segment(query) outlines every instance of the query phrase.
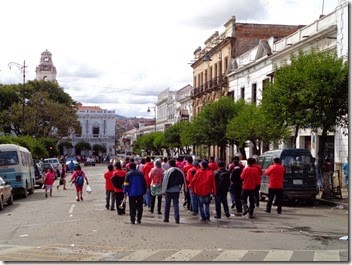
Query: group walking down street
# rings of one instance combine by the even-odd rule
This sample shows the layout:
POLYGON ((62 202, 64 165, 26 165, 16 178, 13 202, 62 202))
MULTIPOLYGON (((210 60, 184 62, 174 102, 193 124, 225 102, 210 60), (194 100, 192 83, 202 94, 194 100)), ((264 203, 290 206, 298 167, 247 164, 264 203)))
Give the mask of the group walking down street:
MULTIPOLYGON (((107 169, 103 174, 105 180, 106 200, 105 206, 107 210, 117 211, 117 215, 129 215, 131 224, 142 223, 143 212, 147 211, 153 214, 163 215, 163 222, 168 223, 171 215, 176 224, 180 224, 180 205, 187 209, 191 215, 195 216, 199 215, 199 222, 206 222, 215 219, 228 218, 232 216, 254 218, 254 209, 259 207, 259 196, 260 182, 263 171, 261 167, 257 162, 258 157, 251 157, 246 160, 246 167, 242 164, 238 156, 235 156, 231 163, 226 165, 224 161, 215 161, 214 156, 208 159, 196 160, 191 156, 180 159, 169 158, 157 159, 148 156, 144 158, 127 158, 123 161, 117 161, 114 165, 108 164, 107 169), (180 202, 180 196, 184 192, 183 202, 180 202), (228 194, 230 194, 231 207, 229 206, 228 194), (211 209, 211 201, 214 201, 214 209, 211 209), (235 212, 231 216, 231 209, 235 212), (212 211, 216 214, 211 216, 212 211)), ((269 199, 265 208, 265 213, 271 213, 274 197, 277 207, 277 213, 282 214, 283 184, 284 168, 281 164, 280 158, 276 157, 274 163, 265 172, 269 179, 269 199)))
POLYGON ((95 166, 76 165, 72 171, 67 167, 55 175, 49 169, 45 181, 46 185, 38 190, 26 200, 14 201, 15 207, 5 207, 0 215, 1 220, 0 233, 3 242, 0 246, 0 256, 5 260, 28 260, 123 261, 307 261, 347 261, 349 253, 347 249, 348 241, 341 241, 348 236, 348 206, 336 207, 323 204, 318 200, 312 205, 305 202, 287 202, 283 185, 285 170, 290 170, 286 158, 272 157, 272 163, 264 164, 263 156, 254 156, 242 161, 237 155, 229 164, 217 159, 198 159, 184 155, 184 159, 143 157, 138 156, 114 160, 95 166), (258 178, 261 174, 262 180, 259 191, 263 191, 263 185, 268 187, 267 198, 258 197, 258 178), (28 216, 21 213, 35 211, 39 208, 43 210, 40 216, 34 215, 28 216), (40 227, 40 234, 34 231, 33 227, 40 227), (150 202, 147 196, 148 187, 150 191, 150 202), (45 235, 53 234, 52 240, 45 235), (58 223, 63 229, 56 229, 58 223), (126 239, 121 246, 121 238, 126 239), (91 184, 93 191, 89 190, 91 184))

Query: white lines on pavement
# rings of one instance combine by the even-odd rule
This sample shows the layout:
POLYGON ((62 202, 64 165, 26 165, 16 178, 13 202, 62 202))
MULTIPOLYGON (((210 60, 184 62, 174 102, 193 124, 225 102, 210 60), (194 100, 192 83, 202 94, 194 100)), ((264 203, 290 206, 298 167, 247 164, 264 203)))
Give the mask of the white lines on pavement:
POLYGON ((248 251, 249 250, 227 250, 223 252, 220 255, 214 259, 214 261, 230 261, 228 260, 235 261, 240 261, 248 251))
POLYGON ((293 252, 294 251, 288 250, 271 250, 269 252, 264 260, 265 261, 289 261, 291 259, 293 252))
POLYGON ((184 249, 177 252, 171 256, 164 260, 165 261, 188 261, 192 259, 194 257, 202 252, 202 250, 188 250, 184 249))
POLYGON ((316 250, 314 254, 314 261, 340 261, 339 251, 335 250, 316 250))
POLYGON ((69 211, 70 216, 68 217, 72 217, 74 215, 72 214, 75 206, 75 204, 72 204, 69 211))
POLYGON ((159 251, 160 250, 139 250, 135 252, 134 252, 129 255, 126 256, 121 259, 118 260, 120 261, 141 261, 153 255, 159 251))

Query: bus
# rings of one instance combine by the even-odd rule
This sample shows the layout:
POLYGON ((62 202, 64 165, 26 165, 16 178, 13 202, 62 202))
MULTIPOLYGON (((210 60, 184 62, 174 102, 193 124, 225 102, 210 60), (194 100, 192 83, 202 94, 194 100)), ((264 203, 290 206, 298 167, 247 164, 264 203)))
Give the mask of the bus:
POLYGON ((12 187, 14 194, 21 195, 26 198, 30 194, 34 194, 35 180, 34 164, 32 156, 28 149, 18 145, 12 144, 0 144, 0 176, 7 182, 9 182, 12 187))

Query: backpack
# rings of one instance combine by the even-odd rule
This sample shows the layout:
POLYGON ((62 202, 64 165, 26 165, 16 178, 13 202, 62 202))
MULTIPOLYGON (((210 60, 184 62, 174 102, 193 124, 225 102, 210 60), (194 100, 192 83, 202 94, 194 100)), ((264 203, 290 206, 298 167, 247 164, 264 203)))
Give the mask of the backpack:
POLYGON ((223 192, 227 191, 229 188, 231 183, 230 180, 230 173, 228 171, 224 171, 222 172, 218 172, 218 189, 222 191, 223 192))
POLYGON ((75 184, 78 186, 83 186, 84 182, 84 179, 82 175, 78 175, 75 180, 75 184))
POLYGON ((176 169, 174 172, 172 172, 169 178, 168 185, 167 184, 167 189, 174 186, 178 186, 184 184, 184 178, 183 173, 179 170, 176 169))

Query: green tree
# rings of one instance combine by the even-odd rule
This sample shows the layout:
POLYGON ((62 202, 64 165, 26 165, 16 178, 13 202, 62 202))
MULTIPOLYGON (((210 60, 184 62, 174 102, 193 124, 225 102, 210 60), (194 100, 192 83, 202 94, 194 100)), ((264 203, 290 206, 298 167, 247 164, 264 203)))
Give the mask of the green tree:
POLYGON ((174 153, 184 154, 188 152, 187 147, 188 145, 184 143, 186 141, 182 142, 182 135, 184 130, 185 132, 186 128, 186 127, 189 123, 188 122, 180 121, 171 126, 165 130, 164 137, 164 143, 169 149, 173 149, 174 153))
POLYGON ((102 153, 106 153, 106 148, 102 145, 98 144, 94 144, 93 147, 93 154, 95 155, 99 155, 100 151, 102 153))
POLYGON ((266 114, 261 106, 257 106, 251 103, 245 103, 240 109, 236 116, 233 117, 229 123, 227 129, 227 135, 229 138, 236 139, 237 143, 239 143, 240 147, 244 147, 245 141, 250 141, 255 148, 255 152, 258 156, 261 152, 260 147, 262 142, 278 142, 282 139, 287 139, 289 135, 289 131, 285 128, 281 127, 278 127, 276 123, 271 123, 271 120, 266 117, 266 114))
POLYGON ((64 154, 64 149, 72 149, 73 147, 72 143, 69 141, 62 141, 60 142, 59 142, 58 146, 59 152, 60 154, 64 154))
POLYGON ((76 154, 81 154, 81 152, 87 150, 91 150, 92 148, 90 144, 90 143, 83 141, 78 142, 75 146, 76 154))
POLYGON ((226 134, 227 129, 227 125, 231 119, 235 116, 238 111, 239 105, 235 105, 233 99, 230 97, 223 97, 215 102, 204 107, 203 109, 195 119, 193 124, 194 140, 196 144, 212 145, 216 145, 220 147, 220 159, 223 160, 225 159, 225 149, 230 140, 226 134))
POLYGON ((38 137, 50 137, 60 139, 65 136, 69 135, 75 131, 79 131, 80 127, 74 106, 76 102, 74 102, 68 94, 60 87, 56 83, 48 81, 27 81, 25 88, 25 92, 23 93, 23 86, 19 85, 4 86, 0 86, 0 94, 4 94, 13 100, 11 103, 6 97, 0 97, 0 105, 5 106, 7 109, 1 109, 0 116, 1 126, 4 132, 10 133, 11 131, 17 135, 28 135, 38 137), (25 103, 23 112, 23 95, 25 95, 25 103), (10 92, 8 88, 13 88, 14 92, 10 92))
POLYGON ((337 125, 347 129, 348 97, 348 64, 342 58, 338 58, 335 51, 326 51, 322 52, 312 49, 309 53, 300 52, 296 55, 291 56, 291 62, 283 65, 279 68, 275 67, 275 81, 264 90, 262 105, 268 115, 271 115, 271 119, 280 126, 293 127, 296 138, 299 129, 310 128, 316 132, 319 128, 323 131, 319 141, 319 164, 322 165, 324 154, 325 144, 328 132, 334 132, 337 125))

